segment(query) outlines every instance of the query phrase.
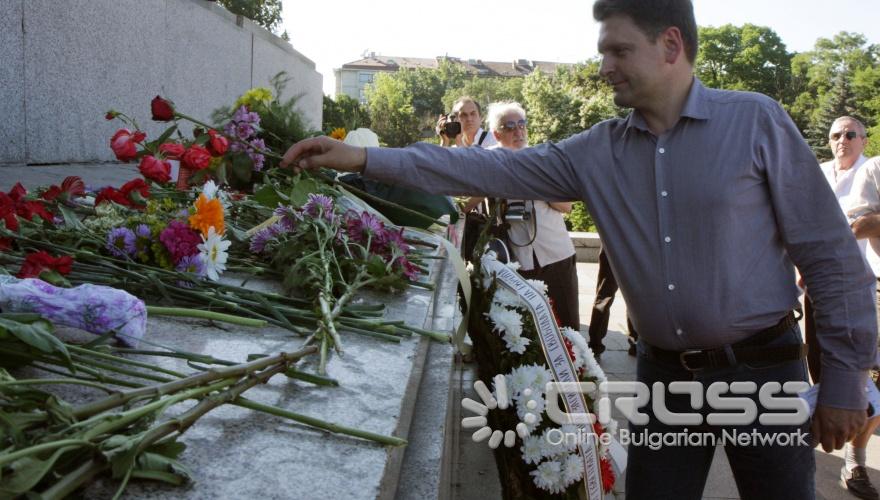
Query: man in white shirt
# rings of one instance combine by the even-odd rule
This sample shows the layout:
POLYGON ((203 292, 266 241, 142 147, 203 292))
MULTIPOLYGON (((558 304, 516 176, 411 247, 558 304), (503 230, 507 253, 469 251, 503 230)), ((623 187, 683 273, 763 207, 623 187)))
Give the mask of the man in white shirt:
MULTIPOLYGON (((829 133, 829 145, 835 158, 820 165, 822 171, 835 194, 842 209, 851 221, 864 214, 863 221, 856 220, 852 226, 863 254, 869 262, 876 276, 880 277, 880 261, 869 247, 866 235, 857 230, 856 223, 861 226, 880 213, 880 185, 876 184, 877 176, 868 170, 880 171, 880 161, 870 162, 863 155, 867 142, 865 126, 854 117, 844 116, 834 120, 829 133), (873 169, 868 166, 872 163, 876 164, 873 169), (871 263, 872 253, 875 261, 871 263)), ((869 481, 866 471, 866 449, 868 441, 880 422, 880 417, 875 416, 867 421, 862 431, 845 446, 845 464, 841 471, 842 482, 853 495, 859 498, 874 500, 880 498, 877 491, 869 481)), ((808 362, 811 375, 814 381, 820 380, 821 362, 816 335, 812 307, 808 291, 805 301, 805 337, 809 347, 808 362)))
POLYGON ((482 128, 482 117, 480 104, 472 98, 467 96, 462 96, 454 103, 451 114, 452 120, 461 124, 461 132, 450 138, 444 131, 446 122, 450 120, 447 116, 441 115, 438 120, 436 131, 441 140, 441 145, 445 147, 454 145, 460 147, 478 146, 484 148, 488 148, 497 144, 496 138, 489 131, 482 128))
MULTIPOLYGON (((508 239, 513 256, 521 266, 519 272, 523 277, 544 281, 548 288, 548 295, 552 301, 560 326, 567 326, 577 331, 580 325, 578 306, 578 291, 575 250, 562 215, 571 211, 572 202, 549 202, 537 200, 507 200, 506 220, 509 224, 508 239), (511 217, 516 212, 516 219, 511 217)), ((519 104, 514 102, 493 103, 489 108, 488 124, 500 147, 517 150, 528 146, 527 123, 525 112, 519 104)))

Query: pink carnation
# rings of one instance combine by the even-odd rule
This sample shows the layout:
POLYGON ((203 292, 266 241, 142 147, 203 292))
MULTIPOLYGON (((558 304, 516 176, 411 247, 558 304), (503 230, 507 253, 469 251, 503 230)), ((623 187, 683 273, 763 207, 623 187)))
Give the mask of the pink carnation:
POLYGON ((171 255, 174 264, 177 265, 183 258, 199 253, 197 246, 202 242, 199 233, 191 228, 185 223, 178 220, 172 220, 164 230, 160 234, 159 238, 171 255))

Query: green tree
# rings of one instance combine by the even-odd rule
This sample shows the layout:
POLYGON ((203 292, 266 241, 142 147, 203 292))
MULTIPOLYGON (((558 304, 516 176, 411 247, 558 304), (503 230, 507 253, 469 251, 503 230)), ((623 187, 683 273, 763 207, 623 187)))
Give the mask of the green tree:
POLYGON ((849 77, 845 72, 836 74, 830 90, 820 97, 820 105, 816 112, 806 133, 807 140, 817 157, 822 161, 832 159, 828 144, 828 133, 834 120, 841 116, 853 116, 857 114, 854 104, 853 97, 849 82, 849 77))
POLYGON ((241 15, 250 19, 261 26, 274 33, 279 26, 282 20, 282 5, 281 0, 218 0, 218 3, 234 14, 241 15))
POLYGON ((402 71, 395 73, 378 73, 374 78, 372 85, 366 88, 366 92, 372 128, 386 146, 401 147, 418 141, 420 136, 420 121, 413 104, 413 91, 406 78, 400 78, 409 71, 402 71))
POLYGON ((776 32, 769 28, 748 24, 739 27, 728 24, 717 28, 711 27, 699 27, 699 49, 695 70, 699 78, 709 87, 739 90, 745 90, 763 93, 781 101, 785 98, 791 78, 792 56, 776 32))
POLYGON ((329 134, 333 130, 337 128, 344 128, 348 131, 354 130, 361 127, 368 128, 371 126, 370 118, 368 109, 357 100, 345 94, 341 94, 336 96, 335 100, 326 95, 323 98, 323 130, 325 134, 329 134))
POLYGON ((514 101, 522 103, 523 97, 522 91, 523 85, 523 78, 515 77, 509 78, 497 77, 484 78, 483 77, 466 79, 461 86, 447 89, 442 99, 443 108, 446 112, 451 111, 454 101, 463 96, 469 96, 480 103, 484 111, 484 118, 486 118, 486 108, 490 103, 504 101, 514 101))

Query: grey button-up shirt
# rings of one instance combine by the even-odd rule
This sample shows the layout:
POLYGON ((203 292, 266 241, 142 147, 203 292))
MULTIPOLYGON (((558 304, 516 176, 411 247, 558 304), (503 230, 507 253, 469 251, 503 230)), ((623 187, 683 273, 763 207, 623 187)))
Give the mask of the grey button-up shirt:
POLYGON ((677 125, 660 136, 653 135, 637 110, 624 119, 611 119, 558 143, 519 150, 446 149, 421 143, 401 150, 368 148, 365 176, 432 192, 555 201, 583 200, 594 217, 636 330, 647 343, 666 349, 710 348, 735 343, 777 322, 799 302, 793 264, 801 270, 816 307, 816 320, 823 357, 821 404, 841 408, 865 408, 864 383, 874 359, 877 327, 874 300, 874 280, 813 154, 786 113, 774 100, 759 94, 708 89, 695 79, 677 125))

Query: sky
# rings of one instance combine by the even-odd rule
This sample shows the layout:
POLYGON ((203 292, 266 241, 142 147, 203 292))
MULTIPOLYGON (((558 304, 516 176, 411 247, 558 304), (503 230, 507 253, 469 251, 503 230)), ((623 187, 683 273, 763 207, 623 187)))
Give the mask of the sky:
MULTIPOLYGON (((295 49, 316 63, 316 68, 323 76, 324 93, 332 96, 335 92, 333 69, 360 58, 367 51, 387 56, 432 57, 447 55, 454 57, 492 61, 523 59, 563 62, 579 62, 595 56, 598 25, 592 20, 590 0, 509 0, 505 2, 471 1, 375 0, 371 1, 337 0, 330 2, 283 0, 283 22, 281 31, 286 30, 295 49)), ((880 0, 694 0, 696 20, 700 26, 741 25, 747 23, 770 27, 779 35, 790 51, 802 52, 812 48, 817 38, 829 38, 841 31, 857 32, 866 36, 870 43, 880 43, 880 0)))

